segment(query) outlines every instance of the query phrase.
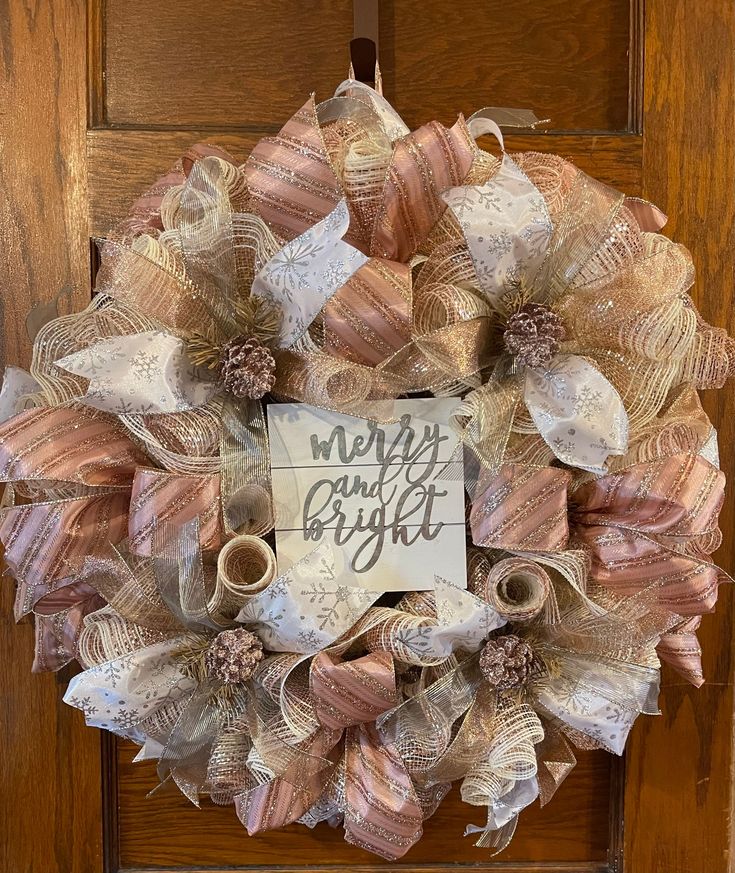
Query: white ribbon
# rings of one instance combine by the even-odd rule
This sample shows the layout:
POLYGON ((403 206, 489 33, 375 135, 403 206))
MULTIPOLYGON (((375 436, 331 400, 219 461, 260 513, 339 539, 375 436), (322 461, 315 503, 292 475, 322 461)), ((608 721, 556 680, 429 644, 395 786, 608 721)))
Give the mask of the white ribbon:
POLYGON ((162 331, 150 331, 131 335, 108 337, 80 351, 56 361, 57 366, 90 380, 86 396, 79 398, 81 402, 104 411, 116 414, 145 414, 179 412, 203 405, 212 397, 216 389, 216 384, 199 379, 186 354, 184 342, 180 339, 162 331))
POLYGON ((524 400, 538 431, 557 457, 565 463, 601 475, 605 473, 605 460, 610 455, 622 455, 627 451, 628 431, 628 418, 621 398, 609 381, 586 359, 573 355, 556 355, 545 369, 525 369, 524 400))
POLYGON ((252 288, 252 294, 269 302, 282 314, 278 344, 279 348, 287 348, 303 335, 327 302, 368 259, 362 252, 342 240, 349 227, 350 219, 346 201, 342 200, 332 212, 306 232, 289 242, 270 259, 256 276, 252 288))
POLYGON ((84 714, 87 725, 106 729, 139 742, 144 742, 147 737, 136 727, 140 722, 152 715, 164 704, 181 699, 196 688, 196 682, 182 673, 171 654, 185 642, 183 637, 176 638, 156 643, 111 661, 90 668, 72 678, 63 699, 68 704, 80 709, 84 714))
POLYGON ((354 624, 380 596, 381 592, 368 590, 352 585, 346 579, 336 577, 334 557, 330 544, 325 541, 262 591, 254 595, 243 605, 236 620, 252 628, 270 651, 312 654, 331 644, 354 624))
MULTIPOLYGON (((543 196, 514 162, 504 153, 500 169, 490 181, 480 186, 462 186, 446 192, 443 197, 461 225, 476 270, 479 286, 492 306, 501 313, 508 313, 508 296, 522 284, 527 289, 533 288, 538 271, 548 256, 553 227, 543 196)), ((585 359, 574 355, 556 355, 547 367, 525 371, 524 400, 539 432, 557 457, 566 464, 604 475, 606 457, 627 452, 628 419, 620 396, 604 375, 585 359)), ((544 288, 535 288, 535 295, 541 303, 544 288)))
POLYGON ((542 195, 510 157, 504 153, 501 165, 495 176, 483 185, 455 187, 441 195, 462 227, 475 268, 480 287, 493 307, 502 312, 506 311, 504 296, 523 278, 529 286, 546 255, 552 232, 552 224, 542 195))
POLYGON ((561 674, 536 690, 536 702, 571 727, 592 738, 608 751, 618 755, 622 754, 629 733, 637 716, 642 713, 653 714, 658 712, 656 703, 659 690, 659 670, 626 663, 615 664, 569 653, 568 657, 561 661, 561 674), (565 661, 572 667, 568 671, 565 661))
POLYGON ((434 590, 437 615, 436 624, 417 627, 396 628, 394 634, 396 641, 415 653, 422 663, 440 663, 458 649, 472 654, 479 650, 490 632, 505 624, 506 620, 502 617, 486 602, 469 591, 436 576, 434 590))
POLYGON ((40 391, 41 387, 34 377, 24 370, 14 366, 9 366, 5 369, 0 398, 0 423, 5 422, 29 406, 27 400, 28 396, 40 391))

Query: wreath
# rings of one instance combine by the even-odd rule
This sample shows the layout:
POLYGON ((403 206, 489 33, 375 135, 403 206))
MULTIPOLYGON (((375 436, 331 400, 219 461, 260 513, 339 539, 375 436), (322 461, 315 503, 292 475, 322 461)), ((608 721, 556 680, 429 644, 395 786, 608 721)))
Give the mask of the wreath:
POLYGON ((197 145, 134 204, 127 218, 100 244, 94 301, 82 312, 46 320, 35 336, 30 372, 8 368, 0 397, 0 469, 6 486, 0 536, 17 587, 16 616, 36 615, 36 672, 80 662, 64 698, 94 725, 140 744, 139 759, 156 759, 161 782, 173 782, 196 805, 201 795, 234 809, 250 834, 296 822, 341 824, 347 841, 393 861, 409 850, 455 780, 467 805, 480 807, 477 845, 504 848, 513 835, 520 811, 537 799, 546 804, 575 764, 574 747, 621 753, 636 716, 656 713, 660 662, 665 660, 696 686, 704 682, 696 633, 702 614, 713 610, 722 573, 712 561, 724 488, 715 432, 698 400, 697 389, 721 387, 735 371, 735 342, 701 319, 688 293, 694 274, 689 252, 659 233, 667 218, 651 203, 616 192, 555 155, 505 152, 497 115, 486 109, 447 128, 433 121, 412 132, 377 90, 349 79, 323 104, 308 100, 276 136, 262 138, 242 166, 216 146, 197 145), (398 399, 416 397, 455 399, 451 422, 459 447, 437 475, 461 478, 466 504, 466 589, 451 579, 426 577, 424 589, 393 596, 369 589, 335 563, 335 550, 324 539, 291 566, 278 568, 271 533, 279 515, 273 497, 266 405, 284 400, 389 426, 398 399), (501 157, 478 148, 478 136, 496 137, 501 157))

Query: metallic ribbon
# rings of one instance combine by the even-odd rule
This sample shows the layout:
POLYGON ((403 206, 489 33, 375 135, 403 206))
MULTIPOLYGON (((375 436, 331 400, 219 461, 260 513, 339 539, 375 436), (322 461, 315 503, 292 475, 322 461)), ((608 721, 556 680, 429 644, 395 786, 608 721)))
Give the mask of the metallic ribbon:
POLYGON ((707 551, 715 544, 709 539, 717 530, 717 518, 724 496, 724 474, 698 455, 679 454, 635 465, 581 486, 572 496, 573 510, 571 516, 574 540, 589 549, 592 558, 591 575, 594 580, 619 592, 630 594, 657 582, 659 603, 681 615, 695 615, 712 609, 716 598, 719 572, 707 558, 707 551))
POLYGON ((129 548, 132 553, 146 557, 151 557, 155 527, 159 524, 168 523, 178 526, 195 518, 199 519, 200 544, 204 551, 216 550, 222 545, 223 537, 220 490, 220 474, 214 474, 197 476, 176 474, 156 469, 140 467, 135 472, 130 503, 129 526, 129 548))
POLYGON ((212 398, 216 389, 215 383, 201 379, 193 372, 186 356, 185 345, 181 339, 160 331, 149 332, 103 339, 83 350, 55 361, 56 366, 89 380, 86 394, 79 401, 100 410, 117 414, 146 414, 178 412, 202 406, 212 398))
POLYGON ((67 483, 93 487, 113 488, 118 487, 129 488, 137 466, 145 461, 145 457, 130 440, 121 426, 113 419, 76 406, 71 408, 57 407, 42 407, 21 412, 0 425, 0 481, 7 482, 67 483))
MULTIPOLYGON (((421 837, 423 814, 408 772, 394 749, 382 742, 371 722, 398 702, 392 656, 385 653, 374 653, 345 663, 323 651, 313 659, 310 670, 309 686, 314 712, 322 728, 304 743, 312 755, 316 749, 320 756, 326 758, 344 734, 344 824, 346 840, 390 860, 399 859, 421 837)), ((238 815, 251 834, 288 824, 302 817, 316 801, 326 785, 330 772, 327 767, 312 776, 306 785, 301 782, 295 785, 282 775, 235 798, 238 815)))
MULTIPOLYGON (((569 543, 589 555, 589 578, 623 596, 651 589, 659 606, 685 618, 713 609, 721 574, 707 556, 719 544, 717 517, 723 501, 724 475, 702 456, 683 452, 634 464, 582 485, 568 496, 569 475, 559 470, 508 465, 483 480, 469 517, 475 543, 548 561, 554 553, 561 557, 569 543), (568 522, 566 508, 572 502, 568 522)), ((680 638, 667 634, 661 641, 661 656, 699 683, 701 665, 697 667, 698 648, 690 625, 680 638)))

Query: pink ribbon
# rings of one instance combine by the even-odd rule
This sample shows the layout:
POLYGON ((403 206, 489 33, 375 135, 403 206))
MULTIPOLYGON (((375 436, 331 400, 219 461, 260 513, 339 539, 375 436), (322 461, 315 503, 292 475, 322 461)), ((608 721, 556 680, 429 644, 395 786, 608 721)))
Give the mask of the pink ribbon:
POLYGON ((35 612, 36 653, 33 670, 56 670, 73 659, 84 617, 105 603, 95 591, 75 577, 86 556, 107 549, 109 542, 118 543, 126 536, 129 490, 137 465, 145 459, 116 420, 84 407, 45 407, 25 411, 0 425, 0 480, 13 482, 74 484, 103 489, 100 493, 75 498, 16 505, 5 510, 0 521, 0 540, 5 547, 5 559, 18 584, 15 607, 16 618, 35 612))
POLYGON ((0 426, 0 482, 37 481, 70 482, 97 487, 129 487, 137 464, 144 463, 144 456, 129 439, 122 427, 114 419, 78 405, 72 408, 58 407, 46 407, 27 410, 13 417, 0 426))
POLYGON ((406 263, 426 239, 447 206, 440 196, 443 192, 462 183, 470 168, 477 149, 461 116, 450 130, 435 121, 421 127, 398 141, 395 146, 370 243, 370 254, 406 263))
POLYGON ((130 504, 129 525, 129 548, 132 553, 147 557, 151 555, 155 527, 163 523, 170 523, 177 527, 198 517, 200 546, 204 551, 218 549, 223 541, 220 484, 220 474, 202 475, 181 475, 150 468, 138 468, 135 473, 130 504))
POLYGON ((680 453, 666 458, 640 463, 585 484, 573 493, 573 539, 588 549, 592 559, 591 578, 623 594, 633 594, 659 581, 658 602, 673 612, 686 616, 712 611, 716 600, 719 571, 707 558, 706 542, 717 529, 717 521, 724 495, 724 474, 699 455, 680 453))
POLYGON ((569 532, 567 517, 567 489, 571 481, 571 473, 553 467, 529 467, 513 463, 504 466, 484 484, 480 486, 478 495, 472 503, 470 521, 473 543, 479 546, 517 551, 555 551, 565 549, 568 540, 569 532))
MULTIPOLYGON (((569 474, 555 468, 535 468, 508 464, 481 486, 478 497, 473 502, 469 520, 475 545, 524 552, 564 550, 569 545, 585 548, 591 559, 590 577, 599 584, 609 587, 623 595, 632 595, 658 583, 657 600, 666 609, 689 618, 714 609, 721 573, 708 558, 718 541, 717 521, 724 494, 724 474, 703 458, 692 453, 679 453, 653 461, 639 463, 584 484, 568 498, 569 474), (567 523, 566 510, 568 499, 572 505, 567 523)), ((701 685, 701 666, 694 624, 686 624, 662 637, 659 654, 693 683, 701 685)))
POLYGON ((325 350, 330 354, 369 366, 376 365, 409 342, 411 335, 411 278, 409 266, 397 262, 373 258, 352 275, 324 307, 325 337, 325 350))
MULTIPOLYGON (((426 239, 446 208, 441 193, 463 182, 477 151, 473 140, 462 118, 449 130, 435 121, 400 139, 394 147, 373 225, 362 230, 359 221, 352 220, 344 240, 372 257, 332 298, 324 310, 325 348, 332 355, 373 367, 406 345, 411 335, 410 296, 411 278, 407 263, 426 239)), ((266 137, 257 144, 244 167, 250 193, 261 216, 279 236, 290 242, 330 214, 345 194, 331 162, 312 98, 293 116, 275 137, 266 137)))
MULTIPOLYGON (((346 663, 322 651, 313 659, 310 672, 310 694, 315 713, 322 727, 301 745, 300 751, 312 757, 328 758, 344 735, 345 795, 344 820, 345 840, 391 860, 402 857, 421 836, 423 814, 409 774, 395 749, 381 740, 373 723, 378 716, 398 703, 392 656, 385 652, 376 652, 346 663)), ((325 767, 300 777, 296 772, 281 776, 235 799, 238 815, 250 834, 288 824, 303 816, 319 797, 333 772, 333 767, 325 767)))

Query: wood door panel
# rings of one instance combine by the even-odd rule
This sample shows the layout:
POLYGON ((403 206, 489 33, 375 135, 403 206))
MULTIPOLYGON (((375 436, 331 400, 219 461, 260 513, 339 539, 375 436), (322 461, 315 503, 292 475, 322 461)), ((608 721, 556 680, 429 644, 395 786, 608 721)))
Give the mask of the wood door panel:
MULTIPOLYGON (((120 742, 117 757, 117 834, 121 869, 163 865, 188 867, 229 866, 250 868, 275 863, 287 865, 321 864, 333 867, 368 864, 384 867, 389 863, 344 842, 342 829, 321 825, 312 831, 298 824, 249 838, 231 807, 218 807, 205 799, 199 811, 174 788, 145 798, 158 783, 153 762, 132 763, 137 748, 133 744, 120 742)), ((578 753, 578 765, 559 790, 552 803, 542 810, 536 805, 524 813, 522 824, 501 861, 536 861, 603 862, 607 859, 610 809, 618 802, 610 783, 612 770, 620 765, 605 753, 578 753)), ((461 837, 468 822, 480 823, 484 811, 462 804, 456 787, 425 826, 423 839, 399 863, 390 863, 390 868, 429 864, 441 861, 470 866, 490 861, 490 852, 474 847, 474 839, 461 837)))
MULTIPOLYGON (((0 626, 0 868, 11 873, 109 873, 121 870, 279 870, 283 873, 401 869, 409 873, 441 873, 457 864, 500 873, 622 873, 671 873, 724 873, 731 868, 733 665, 732 591, 723 590, 716 616, 704 618, 701 636, 708 685, 696 691, 664 668, 660 718, 641 718, 631 734, 624 764, 603 754, 579 755, 580 763, 548 807, 525 810, 512 846, 496 860, 461 835, 467 822, 481 820, 481 810, 460 805, 455 792, 427 824, 425 838, 398 864, 388 865, 343 843, 340 829, 295 827, 249 839, 230 807, 196 809, 175 793, 144 797, 156 782, 151 764, 131 764, 132 748, 85 727, 81 715, 60 703, 69 674, 30 676, 32 642, 29 623, 12 624, 11 586, 4 582, 0 626)), ((62 286, 74 287, 77 306, 89 299, 89 235, 102 235, 124 214, 132 199, 196 140, 216 141, 243 159, 259 136, 277 130, 312 90, 325 98, 346 73, 353 4, 344 0, 225 0, 207 4, 197 0, 54 0, 50 3, 9 0, 0 6, 0 92, 6 112, 0 113, 0 266, 3 294, 5 363, 27 365, 30 352, 23 321, 31 303, 51 300, 62 286)), ((388 96, 413 127, 435 116, 446 123, 485 104, 527 106, 552 119, 549 131, 508 137, 509 149, 559 152, 602 180, 655 201, 672 216, 666 232, 692 249, 699 274, 694 294, 705 318, 735 333, 732 270, 735 156, 729 136, 735 102, 735 5, 715 0, 515 0, 506 4, 457 0, 451 3, 381 0, 380 57, 388 96)), ((726 447, 735 441, 735 394, 732 389, 703 399, 726 447)), ((720 564, 733 571, 735 506, 731 493, 721 518, 724 535, 720 564)), ((735 457, 727 451, 722 464, 732 481, 735 457)))
MULTIPOLYGON (((104 90, 99 120, 104 126, 229 129, 275 131, 294 109, 294 101, 314 90, 323 100, 346 75, 352 24, 352 2, 251 0, 224 0, 210 5, 191 0, 107 0, 97 21, 104 60, 104 90)), ((554 130, 626 130, 628 117, 630 18, 628 0, 546 0, 518 0, 505 4, 459 0, 448 3, 426 3, 419 0, 380 2, 380 54, 388 97, 396 101, 411 128, 433 118, 445 122, 486 105, 530 106, 551 119, 554 130)))
MULTIPOLYGON (((124 217, 133 199, 167 169, 195 142, 204 141, 223 146, 238 160, 244 160, 258 139, 259 134, 215 133, 203 130, 183 131, 145 131, 91 130, 87 136, 87 151, 89 186, 89 236, 104 236, 114 224, 124 217)), ((632 194, 640 193, 642 142, 638 135, 558 135, 540 133, 506 136, 507 147, 512 151, 539 151, 560 154, 600 180, 632 194)), ((497 144, 482 140, 481 146, 492 150, 497 144)), ((299 105, 297 97, 291 109, 299 105)))

